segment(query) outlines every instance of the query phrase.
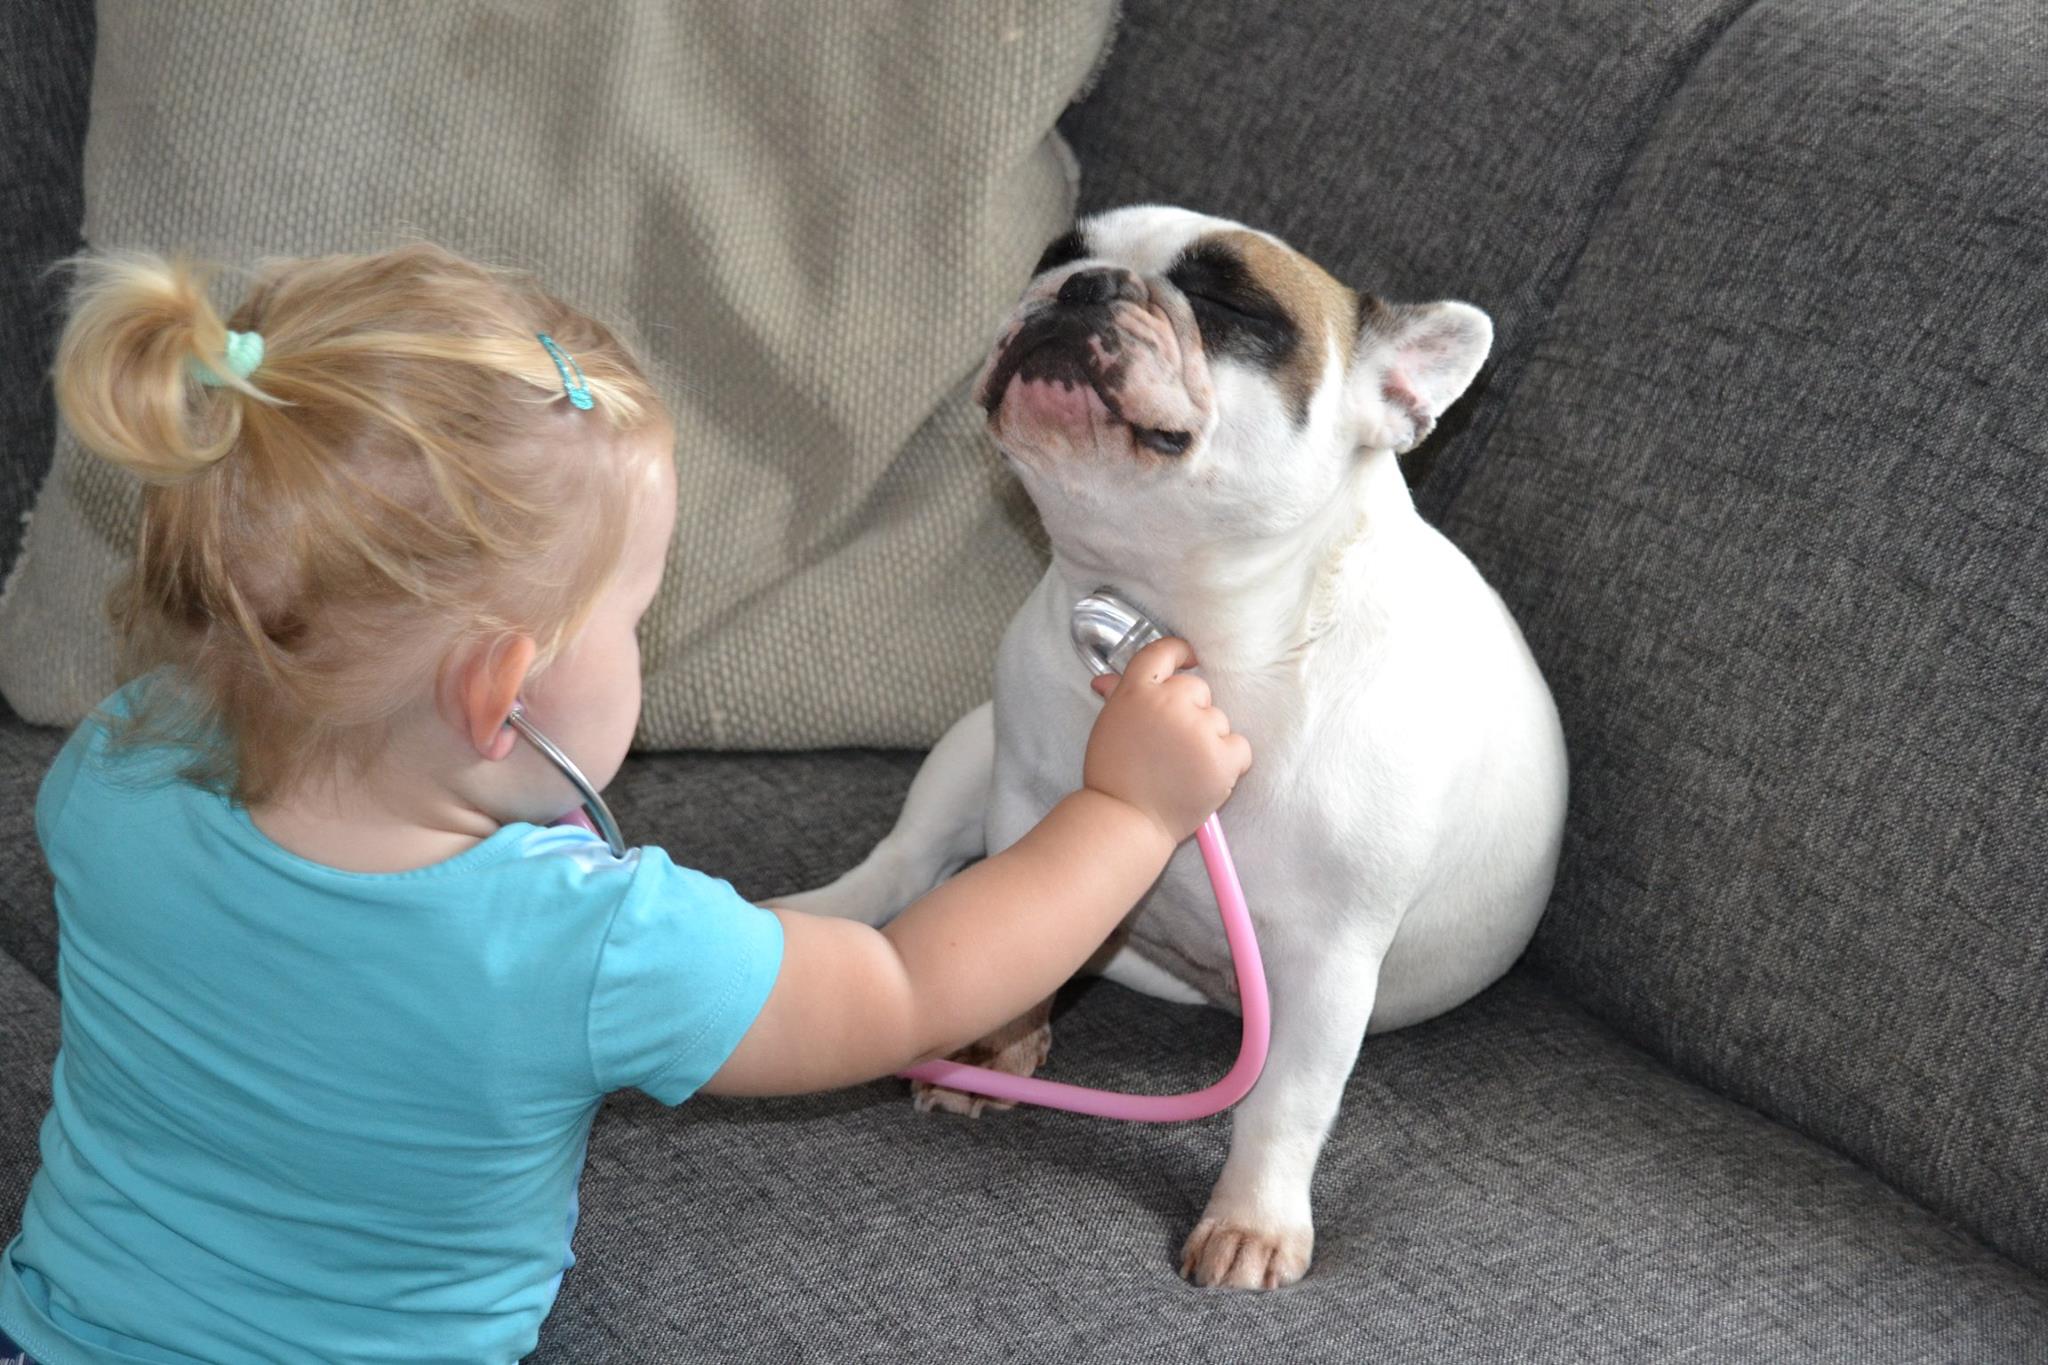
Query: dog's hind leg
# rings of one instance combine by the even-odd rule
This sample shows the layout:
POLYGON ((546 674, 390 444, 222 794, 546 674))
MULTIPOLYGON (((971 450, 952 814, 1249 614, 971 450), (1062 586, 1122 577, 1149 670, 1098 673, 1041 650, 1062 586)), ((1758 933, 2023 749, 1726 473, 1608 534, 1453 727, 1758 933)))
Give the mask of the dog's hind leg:
POLYGON ((984 815, 989 799, 995 751, 992 703, 985 703, 958 720, 931 750, 912 782, 895 826, 861 863, 825 887, 775 899, 774 904, 807 913, 859 920, 875 926, 883 923, 985 851, 984 815))
MULTIPOLYGON (((1021 1076, 1031 1075, 1048 1058, 1051 1038, 1050 1021, 1052 1002, 1050 997, 1000 1028, 951 1054, 948 1060, 1021 1076)), ((913 1104, 921 1112, 945 1111, 978 1118, 985 1110, 1008 1110, 1014 1103, 916 1081, 912 1083, 913 1104)))

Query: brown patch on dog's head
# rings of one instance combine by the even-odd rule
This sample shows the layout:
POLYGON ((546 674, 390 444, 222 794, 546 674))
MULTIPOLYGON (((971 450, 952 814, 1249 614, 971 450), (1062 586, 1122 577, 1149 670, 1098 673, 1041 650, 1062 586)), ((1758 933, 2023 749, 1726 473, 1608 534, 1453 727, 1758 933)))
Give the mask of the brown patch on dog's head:
POLYGON ((1322 381, 1330 345, 1335 342, 1342 367, 1349 367, 1358 330, 1359 298, 1308 258, 1263 235, 1245 229, 1230 229, 1201 236, 1184 250, 1166 277, 1189 298, 1208 353, 1245 360, 1271 372, 1297 423, 1305 422, 1309 404, 1322 381))

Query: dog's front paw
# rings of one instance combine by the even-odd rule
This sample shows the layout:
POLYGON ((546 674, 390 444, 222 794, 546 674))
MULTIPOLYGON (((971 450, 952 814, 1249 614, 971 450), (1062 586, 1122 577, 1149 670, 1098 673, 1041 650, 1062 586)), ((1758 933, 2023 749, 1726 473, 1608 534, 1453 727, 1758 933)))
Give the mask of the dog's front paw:
MULTIPOLYGON (((949 1060, 1021 1076, 1033 1074, 1049 1055, 1050 1039, 1049 1012, 1040 1008, 956 1052, 949 1060)), ((919 1081, 911 1082, 915 1107, 921 1112, 944 1111, 977 1118, 984 1110, 1013 1108, 1013 1102, 968 1093, 919 1081)))
POLYGON ((1313 1227, 1269 1228, 1205 1216, 1191 1233, 1182 1251, 1181 1274, 1199 1286, 1267 1290, 1298 1282, 1309 1267, 1313 1245, 1313 1227))

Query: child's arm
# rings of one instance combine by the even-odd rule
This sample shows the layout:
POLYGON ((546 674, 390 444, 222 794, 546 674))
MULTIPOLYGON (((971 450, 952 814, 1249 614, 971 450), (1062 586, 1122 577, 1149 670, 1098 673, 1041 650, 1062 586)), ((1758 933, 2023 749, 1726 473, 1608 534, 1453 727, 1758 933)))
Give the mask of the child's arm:
POLYGON ((737 1049, 703 1089, 720 1094, 796 1093, 857 1083, 952 1050, 1017 1016, 1056 990, 1102 942, 1157 877, 1174 849, 1223 801, 1250 760, 1249 746, 1210 703, 1206 683, 1176 671, 1192 658, 1185 641, 1168 638, 1139 651, 1122 681, 1100 680, 1110 698, 1090 735, 1082 789, 1067 796, 1016 844, 957 875, 916 902, 883 929, 777 909, 785 934, 783 963, 769 998, 737 1049))

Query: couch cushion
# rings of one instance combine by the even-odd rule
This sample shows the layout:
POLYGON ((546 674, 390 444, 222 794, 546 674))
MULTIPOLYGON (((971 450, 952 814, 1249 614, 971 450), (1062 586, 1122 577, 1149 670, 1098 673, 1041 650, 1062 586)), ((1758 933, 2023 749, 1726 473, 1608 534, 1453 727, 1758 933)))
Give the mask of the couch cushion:
POLYGON ((2040 304, 2048 247, 2048 31, 2033 0, 1931 7, 1914 0, 1817 0, 1752 7, 1700 64, 1621 186, 1536 347, 1510 410, 1446 524, 1514 607, 1558 696, 1575 767, 1559 892, 1533 952, 1570 991, 1684 1071, 1836 1145, 2036 1269, 2048 1267, 2048 547, 2048 313, 2040 304))
POLYGON ((37 791, 66 736, 62 730, 25 725, 0 702, 0 951, 49 989, 55 990, 56 929, 52 896, 53 883, 35 834, 34 803, 37 791))
MULTIPOLYGON (((1005 622, 1042 567, 1034 520, 988 445, 967 383, 1035 258, 1072 215, 1071 161, 1051 127, 1106 42, 1113 0, 1069 0, 1026 6, 765 6, 626 0, 559 6, 467 0, 394 8, 220 0, 199 8, 107 0, 100 6, 92 126, 85 157, 87 237, 93 248, 187 249, 243 267, 264 256, 369 250, 424 236, 473 255, 532 268, 549 287, 632 336, 677 420, 680 515, 664 588, 641 630, 648 683, 639 739, 645 746, 731 748, 929 742, 988 693, 987 666, 1005 622)), ((132 480, 64 442, 0 613, 0 686, 22 716, 71 724, 113 687, 114 655, 99 606, 132 550, 138 502, 132 480)))
POLYGON ((86 125, 94 14, 90 0, 49 0, 35 5, 0 5, 0 126, 8 131, 0 140, 0 579, 16 557, 24 517, 48 466, 55 414, 46 371, 54 352, 61 300, 61 281, 46 273, 51 262, 78 250, 83 213, 80 160, 86 125))
MULTIPOLYGON (((638 1362, 647 1360, 1348 1362, 1595 1361, 2028 1361, 2048 1350, 2048 1288, 1827 1149, 1672 1075, 1534 981, 1518 975, 1447 1018, 1368 1042, 1315 1181, 1319 1235, 1314 1269, 1299 1286, 1267 1296, 1197 1291, 1176 1278, 1174 1260, 1226 1153, 1228 1120, 1165 1126, 1121 1125, 1032 1110, 968 1120, 915 1114, 900 1083, 882 1083, 822 1097, 762 1102, 697 1101, 676 1112, 623 1096, 604 1109, 588 1152, 577 1255, 534 1362, 638 1362)), ((1235 1022, 1211 1011, 1161 1005, 1099 983, 1056 1022, 1052 1074, 1132 1087, 1197 1086, 1224 1070, 1235 1046, 1235 1022)))
POLYGON ((1240 219, 1283 236, 1353 286, 1398 299, 1464 298, 1488 310, 1498 326, 1494 358, 1434 436, 1406 461, 1425 514, 1441 513, 1515 390, 1524 355, 1633 150, 1691 64, 1747 0, 1487 0, 1456 4, 1276 0, 1190 5, 1177 0, 1126 0, 1117 39, 1092 94, 1060 122, 1083 168, 1082 207, 1087 211, 1131 202, 1168 201, 1240 219))
MULTIPOLYGON (((1170 1264, 1227 1150, 1228 1120, 1177 1126, 1112 1125, 1030 1110, 970 1122, 915 1114, 894 1082, 802 1099, 740 1103, 705 1099, 673 1112, 637 1097, 616 1097, 601 1114, 586 1164, 577 1254, 537 1362, 673 1359, 962 1360, 1013 1351, 1023 1358, 1210 1360, 1651 1360, 1695 1350, 1719 1360, 2021 1359, 2048 1346, 2048 1289, 1831 1152, 1670 1074, 1534 979, 1520 974, 1446 1019, 1369 1041, 1316 1181, 1320 1236, 1315 1271, 1300 1287, 1265 1297, 1200 1293, 1178 1282, 1170 1264)), ((663 842, 680 861, 718 872, 758 899, 817 883, 856 861, 889 825, 918 757, 905 752, 635 756, 610 794, 630 838, 663 842)), ((1236 1024, 1214 1011, 1169 1007, 1096 982, 1072 993, 1056 1028, 1053 1074, 1134 1088, 1199 1085, 1228 1067, 1236 1024)), ((16 853, 34 851, 25 802, 62 735, 0 720, 0 833, 12 858, 0 872, 8 948, 48 949, 48 878, 16 853)), ((44 1104, 54 1016, 47 989, 0 958, 0 1066, 30 1108, 44 1104)), ((0 1138, 0 1187, 27 1179, 37 1109, 0 1138)))
POLYGON ((39 1166, 38 1139, 40 1125, 51 1104, 51 1065, 57 1053, 60 1033, 58 1000, 52 991, 6 954, 0 952, 0 1241, 11 1238, 20 1226, 20 1217, 29 1184, 39 1166))

